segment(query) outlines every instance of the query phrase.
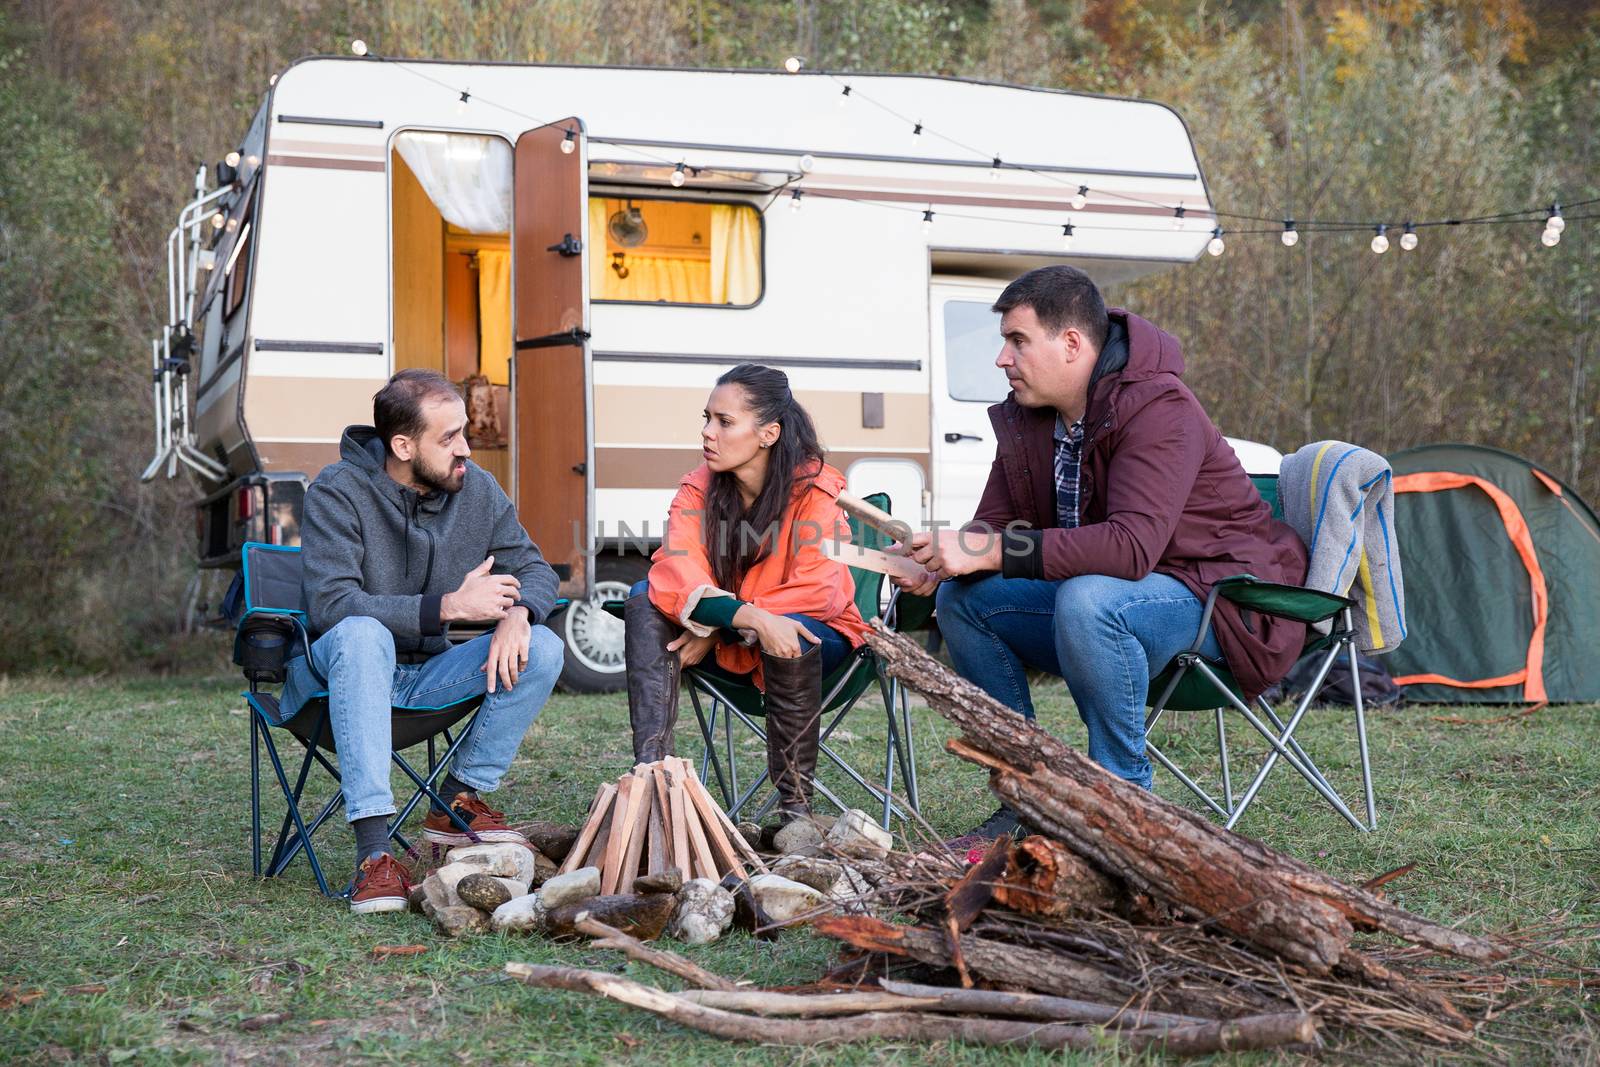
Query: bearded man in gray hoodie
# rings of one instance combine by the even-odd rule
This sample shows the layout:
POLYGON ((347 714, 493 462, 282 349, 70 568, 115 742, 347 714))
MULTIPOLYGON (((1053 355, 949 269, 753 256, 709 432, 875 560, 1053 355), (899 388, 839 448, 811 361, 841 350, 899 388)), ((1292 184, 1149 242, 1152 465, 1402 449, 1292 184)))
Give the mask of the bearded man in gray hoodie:
POLYGON ((547 701, 563 663, 563 643, 542 623, 556 604, 557 578, 518 520, 513 505, 493 477, 468 459, 465 406, 451 382, 436 372, 414 369, 398 372, 374 398, 374 426, 349 426, 342 437, 340 461, 323 469, 306 492, 302 533, 304 590, 313 640, 309 665, 304 656, 292 661, 282 706, 287 717, 310 697, 326 688, 347 814, 357 837, 357 869, 349 899, 355 914, 405 909, 411 874, 391 855, 388 821, 396 810, 389 782, 392 707, 440 708, 483 694, 477 719, 438 790, 451 812, 433 806, 424 823, 424 836, 433 844, 526 840, 477 795, 497 788, 526 731, 547 701), (493 631, 453 647, 444 634, 452 622, 494 622, 493 631))

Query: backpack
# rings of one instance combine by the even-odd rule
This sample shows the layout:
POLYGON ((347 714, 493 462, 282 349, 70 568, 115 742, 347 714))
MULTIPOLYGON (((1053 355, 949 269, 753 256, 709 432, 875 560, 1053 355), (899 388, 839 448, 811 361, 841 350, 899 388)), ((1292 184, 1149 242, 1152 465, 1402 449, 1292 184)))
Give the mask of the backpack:
MULTIPOLYGON (((1357 652, 1362 700, 1365 707, 1395 706, 1403 702, 1406 696, 1380 661, 1357 652)), ((1340 655, 1330 668, 1312 706, 1354 706, 1355 691, 1347 655, 1340 655)), ((1309 688, 1326 653, 1320 651, 1306 654, 1298 660, 1284 681, 1264 695, 1271 702, 1289 699, 1298 702, 1309 688)))

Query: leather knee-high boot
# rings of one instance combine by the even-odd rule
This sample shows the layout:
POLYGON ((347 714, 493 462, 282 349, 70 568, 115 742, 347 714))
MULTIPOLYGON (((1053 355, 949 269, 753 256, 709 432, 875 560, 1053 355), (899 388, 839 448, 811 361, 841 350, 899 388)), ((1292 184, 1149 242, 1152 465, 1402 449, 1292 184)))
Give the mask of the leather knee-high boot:
POLYGON ((674 726, 677 718, 681 669, 678 653, 665 647, 683 631, 679 626, 656 608, 645 595, 629 597, 624 610, 625 632, 625 662, 634 755, 636 762, 653 762, 672 754, 674 726))
POLYGON ((765 695, 768 767, 769 775, 779 794, 780 816, 784 823, 810 812, 811 781, 818 759, 822 693, 822 656, 818 646, 807 644, 802 655, 796 658, 782 658, 762 654, 765 695))

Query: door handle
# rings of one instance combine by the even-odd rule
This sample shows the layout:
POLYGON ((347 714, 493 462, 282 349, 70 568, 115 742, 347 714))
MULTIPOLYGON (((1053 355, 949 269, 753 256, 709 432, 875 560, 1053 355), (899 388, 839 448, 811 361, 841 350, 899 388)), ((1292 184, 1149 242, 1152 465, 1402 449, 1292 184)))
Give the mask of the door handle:
POLYGON ((579 463, 574 465, 570 468, 575 475, 584 476, 587 474, 587 468, 586 463, 579 463))
POLYGON ((955 432, 946 432, 943 436, 946 443, 955 443, 962 440, 983 441, 980 436, 955 432))

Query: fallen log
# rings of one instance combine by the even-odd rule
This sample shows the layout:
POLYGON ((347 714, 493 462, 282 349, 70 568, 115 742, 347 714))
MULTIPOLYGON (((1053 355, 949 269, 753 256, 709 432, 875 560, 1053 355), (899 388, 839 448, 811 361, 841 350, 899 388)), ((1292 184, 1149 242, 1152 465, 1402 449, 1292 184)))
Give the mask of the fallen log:
POLYGON ((1193 918, 1318 974, 1328 974, 1346 954, 1354 929, 1382 931, 1440 952, 1475 960, 1503 959, 1507 950, 1492 942, 1412 915, 1362 890, 1341 884, 1311 866, 1216 825, 1205 818, 1116 777, 944 667, 909 638, 879 629, 867 636, 889 673, 926 697, 930 705, 959 727, 963 736, 946 744, 952 753, 991 770, 991 789, 1033 825, 1099 870, 1193 918))
MULTIPOLYGON (((509 976, 530 985, 598 994, 652 1013, 691 1028, 726 1039, 756 1043, 806 1046, 881 1040, 934 1042, 955 1040, 980 1045, 1081 1050, 1103 1047, 1106 1037, 1100 1029, 1067 1024, 898 1012, 867 1013, 823 1018, 776 1018, 741 1014, 714 1008, 606 972, 509 962, 504 967, 509 976)), ((1118 1042, 1131 1051, 1160 1050, 1180 1056, 1308 1043, 1316 1038, 1316 1023, 1310 1015, 1294 1013, 1246 1018, 1164 1030, 1117 1033, 1118 1042)))
POLYGON ((1123 1005, 1104 1004, 1050 995, 989 990, 961 990, 879 978, 879 985, 889 992, 936 1002, 927 1009, 946 1011, 1099 1025, 1120 1029, 1157 1029, 1200 1025, 1215 1021, 1189 1015, 1156 1012, 1123 1005))
POLYGON ((1005 875, 994 891, 994 900, 1013 911, 1050 918, 1073 914, 1081 915, 1099 910, 1114 910, 1126 896, 1114 881, 1060 844, 1035 834, 1012 847, 1005 875))
POLYGON ((631 959, 670 973, 705 990, 720 991, 731 991, 737 988, 734 983, 701 967, 676 952, 649 946, 636 938, 591 916, 584 915, 574 923, 574 930, 596 939, 590 943, 594 947, 620 950, 631 959))
MULTIPOLYGON (((959 938, 959 953, 971 974, 991 982, 1054 994, 1120 1003, 1129 1000, 1139 992, 1131 982, 1108 971, 1056 953, 965 934, 959 938)), ((812 922, 813 931, 866 951, 904 956, 935 967, 955 967, 955 958, 947 931, 887 923, 868 916, 823 916, 812 922)))

